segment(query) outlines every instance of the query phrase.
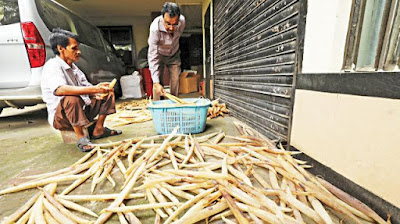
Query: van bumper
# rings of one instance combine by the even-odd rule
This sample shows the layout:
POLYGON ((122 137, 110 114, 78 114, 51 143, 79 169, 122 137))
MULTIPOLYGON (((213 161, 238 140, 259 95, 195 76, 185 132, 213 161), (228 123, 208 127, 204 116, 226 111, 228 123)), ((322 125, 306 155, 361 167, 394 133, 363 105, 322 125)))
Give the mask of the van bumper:
POLYGON ((9 107, 22 108, 26 106, 32 106, 38 104, 43 103, 41 90, 40 86, 29 86, 27 87, 15 89, 0 89, 0 108, 9 107))

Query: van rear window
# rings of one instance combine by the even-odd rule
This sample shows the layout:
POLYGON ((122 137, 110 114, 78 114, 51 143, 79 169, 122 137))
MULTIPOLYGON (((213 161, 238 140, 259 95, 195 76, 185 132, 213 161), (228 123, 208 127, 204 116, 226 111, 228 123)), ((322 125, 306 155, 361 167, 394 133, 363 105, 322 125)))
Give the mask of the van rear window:
POLYGON ((0 0, 0 25, 6 25, 20 22, 20 17, 19 13, 18 0, 0 0))
POLYGON ((104 51, 103 43, 98 29, 95 27, 84 21, 77 18, 75 18, 75 20, 77 24, 77 29, 80 39, 81 42, 100 50, 104 51))
POLYGON ((67 30, 74 32, 74 31, 71 26, 73 25, 71 20, 70 20, 66 10, 64 10, 59 6, 51 1, 39 0, 36 1, 36 2, 39 14, 50 31, 54 30, 53 29, 58 27, 62 29, 67 30))
POLYGON ((86 45, 91 46, 99 50, 104 51, 103 43, 99 32, 96 27, 90 24, 77 16, 58 4, 51 1, 45 0, 36 0, 36 2, 39 14, 50 31, 54 28, 60 27, 61 29, 68 30, 78 35, 81 42, 86 45))

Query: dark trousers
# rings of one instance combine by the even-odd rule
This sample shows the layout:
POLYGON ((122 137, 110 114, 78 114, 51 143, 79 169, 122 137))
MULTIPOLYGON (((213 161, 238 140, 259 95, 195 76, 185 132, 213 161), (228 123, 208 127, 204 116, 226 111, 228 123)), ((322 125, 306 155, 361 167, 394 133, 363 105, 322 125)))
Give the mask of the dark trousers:
POLYGON ((73 126, 84 126, 90 123, 98 115, 107 115, 112 114, 116 112, 115 107, 115 98, 113 93, 110 93, 105 99, 101 100, 91 99, 91 105, 85 106, 84 102, 80 96, 65 96, 60 102, 56 110, 53 127, 57 129, 62 130, 72 129, 73 126))
MULTIPOLYGON (((179 92, 179 78, 181 71, 181 65, 180 50, 177 50, 179 51, 172 56, 165 56, 159 55, 160 61, 159 71, 160 79, 160 85, 161 83, 162 77, 164 73, 164 65, 167 65, 167 67, 169 71, 170 89, 170 93, 173 95, 178 96, 179 92)), ((153 89, 153 99, 156 100, 160 100, 160 94, 157 94, 154 88, 153 89)))

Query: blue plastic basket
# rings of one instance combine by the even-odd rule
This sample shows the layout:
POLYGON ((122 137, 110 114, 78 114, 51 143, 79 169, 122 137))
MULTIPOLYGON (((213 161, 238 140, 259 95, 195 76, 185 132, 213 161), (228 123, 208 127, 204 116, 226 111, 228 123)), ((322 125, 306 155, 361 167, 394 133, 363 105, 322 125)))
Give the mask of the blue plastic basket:
POLYGON ((153 120, 157 133, 162 134, 168 134, 172 132, 175 127, 179 125, 178 133, 188 134, 189 133, 199 133, 204 131, 206 125, 207 115, 207 109, 211 104, 210 100, 206 99, 193 98, 183 99, 188 102, 196 102, 196 105, 190 106, 170 106, 167 104, 176 104, 174 101, 168 100, 154 101, 153 104, 148 104, 148 109, 152 112, 153 120))

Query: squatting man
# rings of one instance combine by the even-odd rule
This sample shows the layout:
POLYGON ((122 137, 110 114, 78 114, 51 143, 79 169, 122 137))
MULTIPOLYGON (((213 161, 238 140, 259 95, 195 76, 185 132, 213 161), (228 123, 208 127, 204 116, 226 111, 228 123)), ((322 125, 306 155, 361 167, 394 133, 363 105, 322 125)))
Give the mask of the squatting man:
POLYGON ((83 128, 91 122, 98 115, 97 121, 92 125, 88 129, 91 140, 121 134, 121 130, 111 130, 103 126, 107 115, 116 113, 114 90, 109 87, 109 83, 100 83, 96 85, 92 85, 87 79, 85 75, 74 63, 79 60, 81 53, 79 49, 79 41, 78 36, 71 32, 57 28, 55 28, 50 36, 50 44, 52 49, 56 56, 46 62, 42 71, 42 79, 41 86, 43 99, 47 106, 48 116, 48 121, 53 128, 61 130, 73 129, 76 135, 78 140, 76 144, 79 149, 84 152, 91 151, 94 147, 90 141, 84 134, 83 128))

